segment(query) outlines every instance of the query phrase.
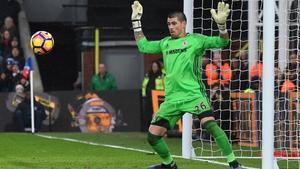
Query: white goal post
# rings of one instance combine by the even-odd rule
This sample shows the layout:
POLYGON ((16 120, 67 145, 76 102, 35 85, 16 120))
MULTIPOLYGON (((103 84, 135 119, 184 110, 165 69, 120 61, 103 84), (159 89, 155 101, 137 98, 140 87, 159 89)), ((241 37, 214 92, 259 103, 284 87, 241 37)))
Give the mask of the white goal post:
POLYGON ((274 169, 274 164, 273 166, 274 158, 274 107, 274 76, 275 42, 275 0, 264 0, 263 3, 264 6, 268 6, 268 8, 264 8, 263 15, 263 56, 269 56, 267 57, 263 57, 263 63, 264 65, 263 70, 263 74, 262 85, 263 87, 262 91, 263 95, 262 102, 263 106, 262 127, 262 169, 274 169))

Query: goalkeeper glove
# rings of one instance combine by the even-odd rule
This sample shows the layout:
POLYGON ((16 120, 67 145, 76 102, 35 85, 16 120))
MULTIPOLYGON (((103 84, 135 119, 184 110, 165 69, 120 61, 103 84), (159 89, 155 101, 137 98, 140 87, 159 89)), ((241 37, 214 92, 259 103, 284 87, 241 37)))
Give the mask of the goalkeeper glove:
POLYGON ((132 7, 132 13, 131 17, 133 28, 135 32, 141 31, 141 20, 140 22, 143 12, 143 8, 141 4, 140 5, 139 1, 134 1, 134 2, 131 7, 132 7))
POLYGON ((215 9, 211 9, 211 14, 218 26, 220 33, 225 33, 227 32, 226 27, 226 21, 228 16, 230 12, 229 5, 224 3, 225 2, 219 2, 218 5, 218 11, 217 13, 215 9))

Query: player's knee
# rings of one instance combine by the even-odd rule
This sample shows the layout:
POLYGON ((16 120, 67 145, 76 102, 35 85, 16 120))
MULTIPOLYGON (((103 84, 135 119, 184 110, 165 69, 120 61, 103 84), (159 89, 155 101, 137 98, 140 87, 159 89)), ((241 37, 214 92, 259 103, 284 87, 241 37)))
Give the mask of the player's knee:
POLYGON ((226 135, 222 129, 220 128, 215 120, 211 120, 206 122, 203 124, 204 127, 208 132, 209 133, 215 138, 219 136, 221 136, 226 135))
POLYGON ((150 145, 154 145, 163 137, 161 136, 153 135, 152 133, 148 132, 147 139, 147 140, 150 145))
POLYGON ((212 110, 208 110, 210 111, 202 112, 199 116, 198 114, 199 121, 200 119, 201 124, 203 124, 209 121, 215 121, 215 116, 212 110))
POLYGON ((164 128, 159 130, 165 130, 165 131, 169 129, 170 129, 170 124, 168 120, 164 119, 161 119, 153 123, 152 124, 152 125, 157 126, 161 127, 159 128, 164 128))

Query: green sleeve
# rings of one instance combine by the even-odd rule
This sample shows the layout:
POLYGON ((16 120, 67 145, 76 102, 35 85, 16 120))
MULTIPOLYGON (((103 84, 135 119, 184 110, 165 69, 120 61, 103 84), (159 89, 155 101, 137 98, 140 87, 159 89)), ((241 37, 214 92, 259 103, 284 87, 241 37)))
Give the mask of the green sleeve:
POLYGON ((220 37, 221 36, 208 36, 202 35, 203 42, 203 46, 205 49, 212 48, 222 48, 226 47, 229 43, 229 39, 225 39, 220 37))
POLYGON ((140 52, 145 53, 152 54, 156 54, 161 53, 160 41, 149 41, 145 38, 141 38, 143 39, 140 39, 137 43, 138 48, 140 52))

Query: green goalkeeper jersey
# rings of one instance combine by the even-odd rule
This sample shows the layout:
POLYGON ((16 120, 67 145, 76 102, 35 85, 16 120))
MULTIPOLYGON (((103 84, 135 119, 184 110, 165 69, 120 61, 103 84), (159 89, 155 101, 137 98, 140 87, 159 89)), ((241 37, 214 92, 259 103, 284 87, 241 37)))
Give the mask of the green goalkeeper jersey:
POLYGON ((187 34, 185 37, 176 39, 169 37, 163 39, 158 41, 149 41, 145 38, 140 39, 137 44, 140 52, 144 53, 153 54, 162 53, 163 57, 164 65, 166 73, 165 82, 165 101, 176 102, 186 101, 198 98, 204 95, 205 89, 201 79, 202 75, 201 74, 202 56, 206 49, 213 48, 220 48, 224 47, 228 45, 229 41, 218 36, 207 36, 200 34, 193 33, 195 34, 187 34))

